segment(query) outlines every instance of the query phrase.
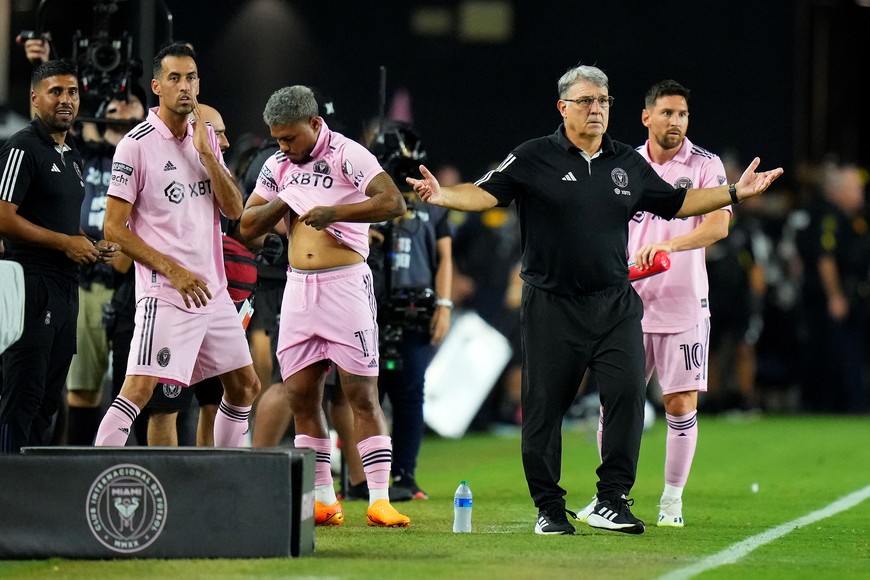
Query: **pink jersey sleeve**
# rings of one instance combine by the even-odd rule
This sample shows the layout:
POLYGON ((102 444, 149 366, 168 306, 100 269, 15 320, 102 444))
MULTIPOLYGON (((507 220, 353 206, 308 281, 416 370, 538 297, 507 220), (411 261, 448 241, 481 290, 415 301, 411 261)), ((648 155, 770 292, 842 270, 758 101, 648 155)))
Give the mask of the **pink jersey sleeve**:
POLYGON ((375 156, 367 149, 360 144, 349 139, 343 139, 339 152, 339 156, 341 164, 341 169, 356 189, 364 194, 370 182, 374 177, 384 171, 375 156))
POLYGON ((136 201, 145 179, 145 169, 138 142, 129 138, 123 138, 117 146, 113 158, 111 181, 107 193, 109 195, 120 198, 132 204, 136 201))
POLYGON ((278 183, 279 163, 276 155, 272 155, 266 161, 261 169, 257 179, 255 187, 252 192, 268 202, 274 199, 278 193, 279 189, 278 183))
MULTIPOLYGON (((717 187, 725 184, 727 180, 724 164, 718 156, 714 156, 706 162, 699 172, 700 177, 699 184, 695 187, 702 188, 708 188, 717 187)), ((731 212, 731 205, 723 207, 731 212)))

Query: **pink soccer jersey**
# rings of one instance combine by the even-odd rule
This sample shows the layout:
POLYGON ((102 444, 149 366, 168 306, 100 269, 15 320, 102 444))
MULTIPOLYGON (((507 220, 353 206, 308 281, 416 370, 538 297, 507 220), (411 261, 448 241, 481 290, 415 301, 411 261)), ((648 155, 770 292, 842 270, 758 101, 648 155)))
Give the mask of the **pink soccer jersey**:
MULTIPOLYGON (((371 179, 383 171, 374 155, 358 143, 330 130, 324 121, 309 162, 299 165, 292 163, 280 150, 268 159, 262 169, 253 192, 269 202, 279 194, 299 216, 317 206, 331 206, 357 203, 369 199, 364 193, 371 179)), ((369 252, 368 232, 370 223, 335 222, 324 230, 366 259, 369 252)))
MULTIPOLYGON (((171 259, 204 281, 214 299, 201 308, 187 308, 181 295, 163 275, 137 262, 136 267, 136 301, 146 297, 154 297, 193 312, 207 313, 218 307, 220 302, 216 298, 225 295, 227 285, 223 259, 219 213, 208 173, 193 143, 193 127, 189 125, 186 137, 179 142, 152 108, 146 120, 128 133, 117 146, 113 161, 112 179, 107 194, 134 204, 128 227, 148 245, 171 259)), ((209 125, 208 132, 210 144, 223 166, 224 163, 215 134, 209 125)))
MULTIPOLYGON (((670 253, 671 267, 667 272, 632 283, 644 302, 643 332, 672 333, 684 331, 710 316, 708 300, 708 281, 705 263, 705 250, 701 248, 694 250, 670 253)), ((686 138, 675 157, 663 165, 651 162, 648 152, 648 142, 637 149, 662 178, 677 187, 700 188, 715 187, 725 183, 726 176, 723 164, 718 156, 694 145, 686 138)), ((688 233, 702 223, 704 216, 667 220, 647 212, 638 212, 629 223, 628 254, 632 259, 643 245, 670 239, 688 233)))

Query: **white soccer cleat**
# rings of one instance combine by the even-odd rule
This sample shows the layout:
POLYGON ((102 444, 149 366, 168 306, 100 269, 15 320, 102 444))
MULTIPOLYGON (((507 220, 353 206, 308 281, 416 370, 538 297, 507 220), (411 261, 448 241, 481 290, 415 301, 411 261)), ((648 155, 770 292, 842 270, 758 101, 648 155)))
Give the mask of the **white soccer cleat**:
POLYGON ((593 495, 591 502, 586 506, 577 512, 576 518, 579 522, 584 523, 588 523, 588 517, 593 511, 598 501, 597 496, 593 495))
POLYGON ((675 527, 680 528, 684 527, 684 521, 682 515, 682 499, 667 499, 663 498, 659 506, 660 509, 657 524, 658 527, 675 527))

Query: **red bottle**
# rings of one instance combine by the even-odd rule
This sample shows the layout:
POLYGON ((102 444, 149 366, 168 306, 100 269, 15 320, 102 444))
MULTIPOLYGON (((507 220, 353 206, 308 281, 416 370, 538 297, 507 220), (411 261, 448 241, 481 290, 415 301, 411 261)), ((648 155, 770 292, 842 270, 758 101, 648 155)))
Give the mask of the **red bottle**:
POLYGON ((644 278, 664 272, 668 270, 670 266, 670 260, 667 252, 659 251, 654 255, 653 262, 649 268, 645 270, 638 269, 633 260, 628 264, 629 268, 629 280, 633 281, 644 278))

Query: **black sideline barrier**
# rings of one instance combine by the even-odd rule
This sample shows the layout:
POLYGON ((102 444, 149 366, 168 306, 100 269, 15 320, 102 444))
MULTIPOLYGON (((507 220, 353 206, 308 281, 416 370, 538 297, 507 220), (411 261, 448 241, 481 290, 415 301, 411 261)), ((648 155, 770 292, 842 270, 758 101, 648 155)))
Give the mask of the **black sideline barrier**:
POLYGON ((0 559, 43 559, 55 557, 93 559, 122 558, 246 558, 302 556, 314 552, 314 451, 279 448, 257 449, 44 447, 24 449, 21 455, 0 455, 0 559))

